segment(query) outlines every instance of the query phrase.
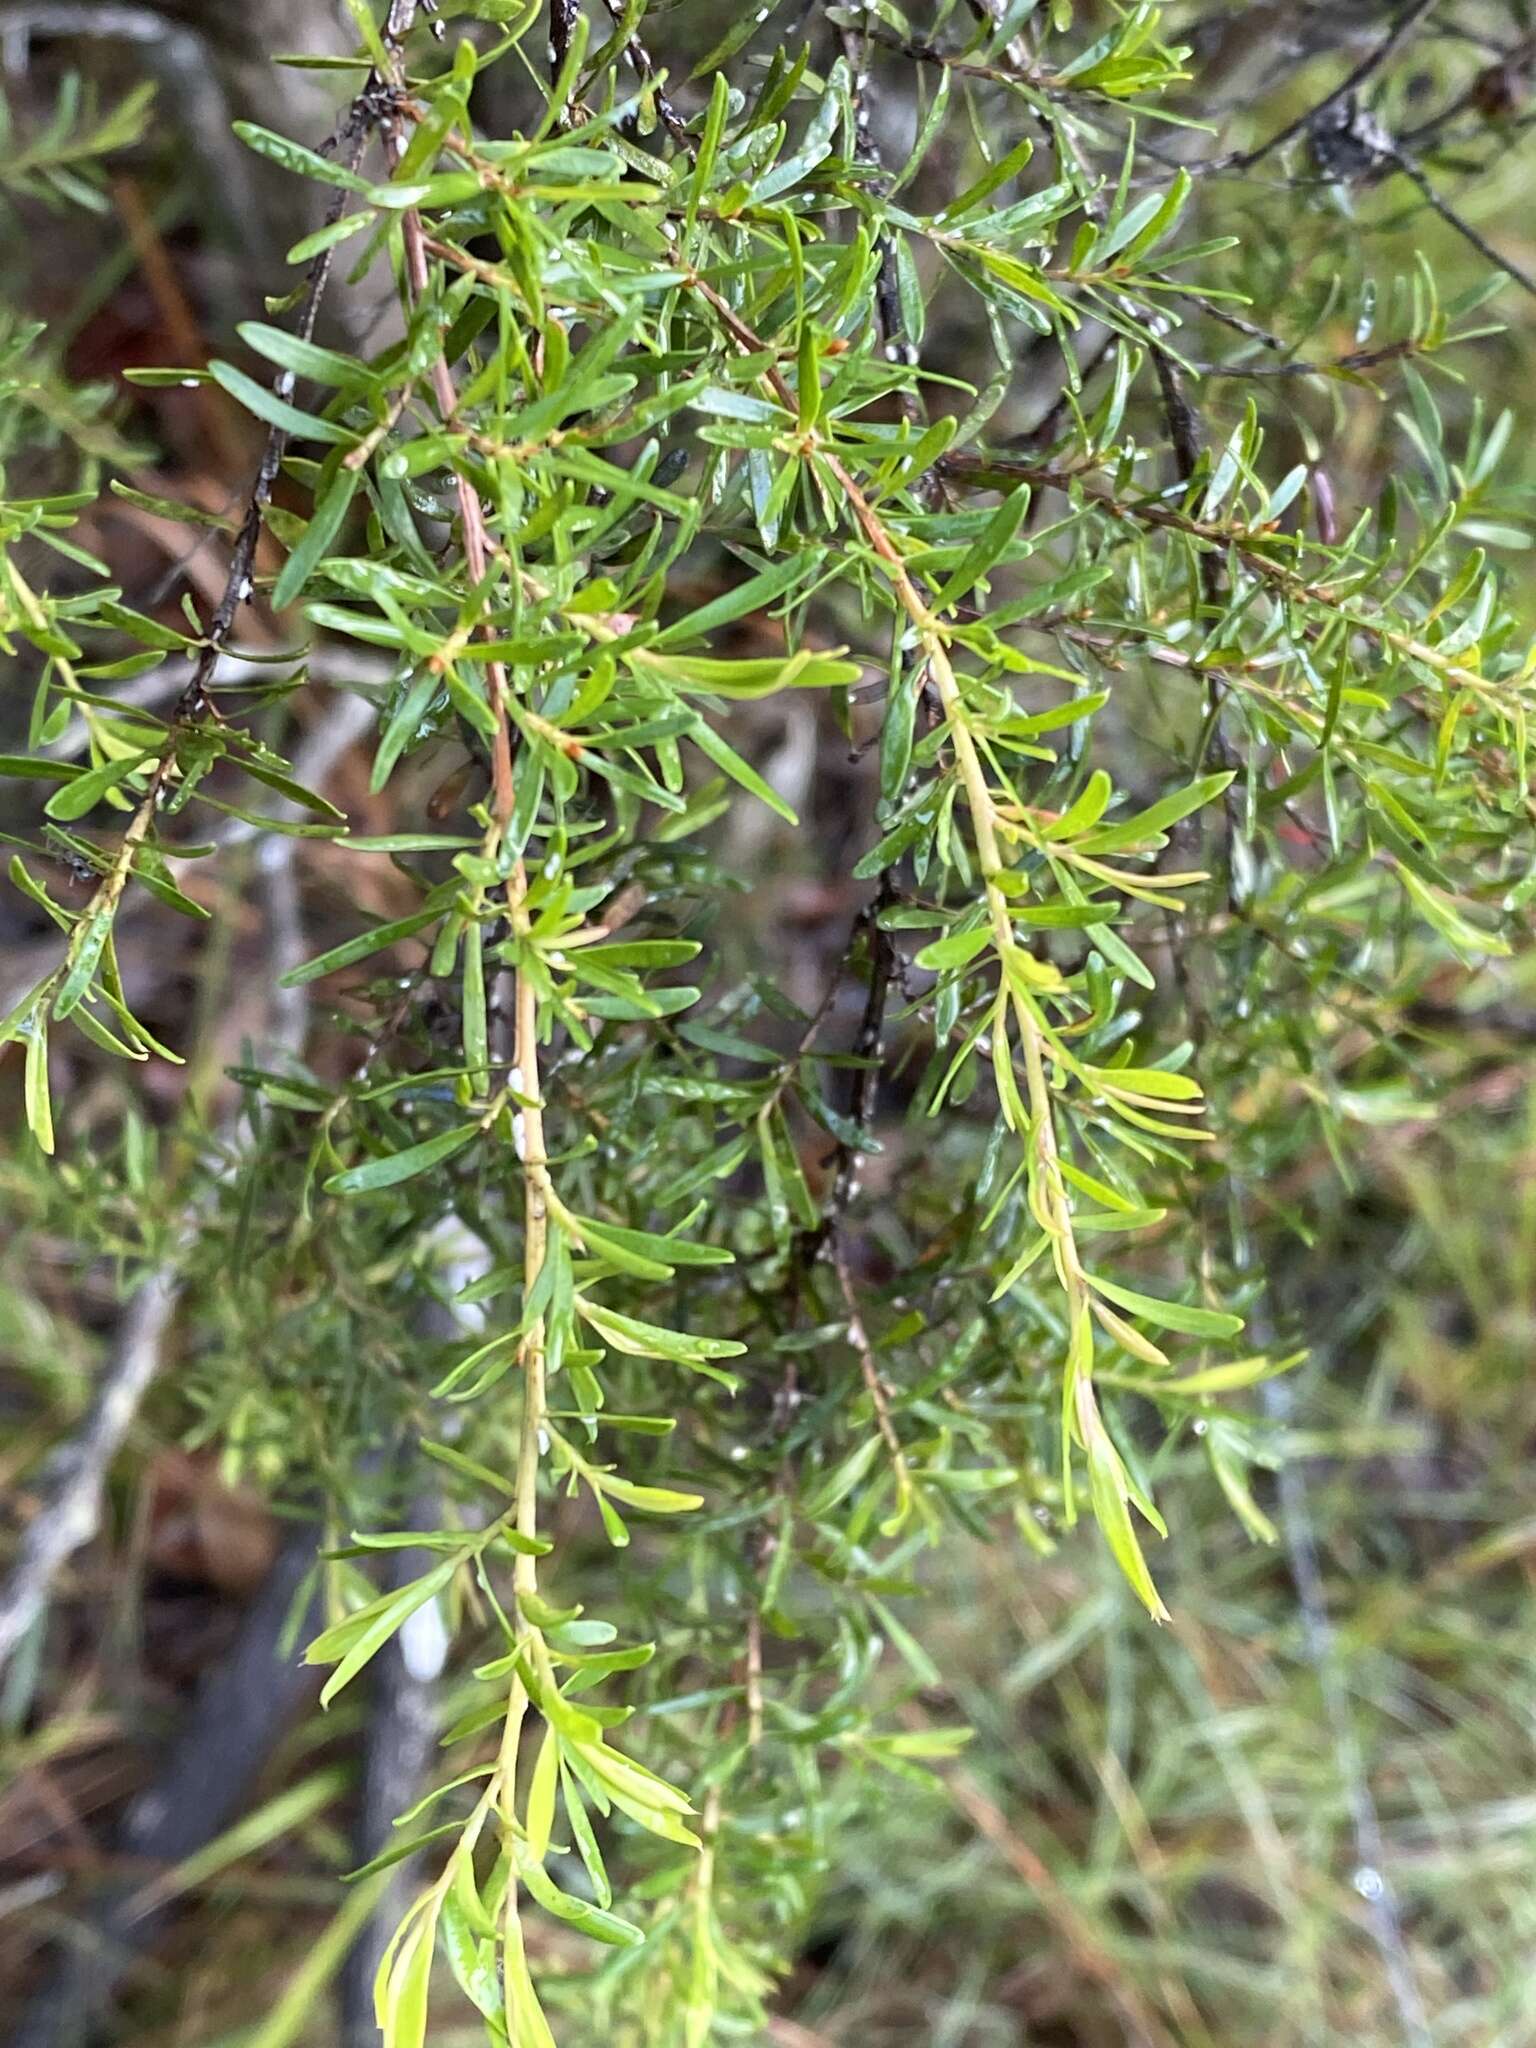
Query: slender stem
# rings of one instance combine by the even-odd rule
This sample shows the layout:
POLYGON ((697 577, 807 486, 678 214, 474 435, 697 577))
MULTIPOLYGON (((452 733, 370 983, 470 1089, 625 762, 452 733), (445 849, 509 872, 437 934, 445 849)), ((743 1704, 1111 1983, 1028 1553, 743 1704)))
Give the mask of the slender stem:
MULTIPOLYGON (((492 809, 498 826, 503 833, 512 813, 514 799, 509 688, 504 664, 494 659, 486 664, 488 696, 498 724, 491 742, 492 809)), ((459 471, 456 482, 466 566, 473 586, 478 587, 485 577, 489 554, 483 512, 471 481, 459 471)), ((412 294, 419 299, 430 285, 426 245, 419 215, 412 208, 404 215, 403 234, 407 271, 412 294)), ((457 395, 451 370, 442 354, 437 355, 432 367, 434 393, 444 425, 453 425, 457 410, 457 395)))
MULTIPOLYGON (((843 493, 918 637, 925 658, 918 671, 926 669, 939 698, 971 820, 995 945, 1003 967, 1019 947, 1000 878, 1005 866, 999 843, 997 809, 959 682, 950 659, 944 626, 912 579, 900 550, 838 454, 823 442, 813 449, 843 493)), ((1040 1016, 1012 985, 1009 994, 1024 1056, 1030 1125, 1041 1199, 1040 1221, 1052 1239, 1053 1257, 1066 1294, 1073 1332, 1085 1327, 1092 1302, 1076 1244, 1071 1210, 1060 1171, 1053 1102, 1045 1067, 1046 1042, 1040 1016)), ((759 354, 769 347, 712 286, 695 275, 689 282, 710 305, 744 353, 759 354)), ((777 400, 789 410, 798 411, 796 400, 780 370, 771 362, 764 375, 777 400)))
POLYGON ((1063 491, 1077 489, 1112 516, 1127 523, 1182 532, 1213 547, 1237 553, 1257 577, 1284 596, 1324 608, 1381 645, 1434 671, 1448 684, 1497 701, 1504 686, 1410 634, 1364 612, 1330 588, 1310 581, 1278 561, 1270 551, 1286 536, 1202 519, 1165 499, 1149 497, 1135 501, 1121 500, 1108 482, 1083 467, 1070 470, 999 453, 964 451, 939 459, 942 471, 999 489, 1012 479, 1063 491))
POLYGON ((1436 4, 1436 0, 1413 0, 1382 37, 1333 89, 1252 149, 1199 160, 1189 168, 1202 175, 1217 171, 1247 170, 1274 151, 1299 137, 1323 115, 1357 91, 1393 54, 1436 4))
POLYGON ((1412 182, 1433 210, 1481 256, 1530 296, 1536 297, 1536 276, 1494 247, 1480 231, 1447 201, 1418 164, 1405 150, 1400 147, 1389 151, 1390 162, 1412 182))
MULTIPOLYGON (((524 1301, 530 1297, 544 1262, 548 1242, 549 1182, 539 1075, 537 992, 522 963, 515 971, 513 1092, 521 1098, 514 1124, 524 1190, 524 1301)), ((520 1535, 537 1536, 539 1474, 545 1415, 545 1324, 541 1315, 525 1330, 522 1341, 523 1401, 512 1521, 520 1535)), ((494 659, 486 664, 486 694, 497 723, 491 742, 491 819, 483 851, 492 859, 504 843, 515 803, 512 696, 504 664, 494 659)), ((506 1842, 513 1831, 522 1732, 530 1700, 522 1676, 514 1671, 495 1771, 475 1817, 495 1807, 506 1842)), ((515 1860, 509 1870, 502 1914, 502 1964, 506 2012, 517 2011, 524 1958, 515 1860)), ((473 586, 483 584, 491 558, 483 510, 471 480, 459 473, 456 482, 466 568, 473 586)), ((419 300, 429 288, 428 247, 418 212, 409 208, 402 223, 406 270, 411 295, 419 300)), ((526 943, 529 933, 526 871, 519 859, 507 884, 508 917, 516 940, 526 943)), ((431 370, 435 400, 445 425, 455 422, 458 399, 451 368, 439 352, 431 370)), ((520 1550, 514 1564, 513 1589, 519 1597, 537 1591, 536 1555, 520 1550)), ((538 1650, 537 1631, 520 1613, 518 1641, 538 1650)), ((575 9, 555 7, 552 28, 563 18, 567 31, 575 9)), ((397 152, 403 149, 403 125, 397 120, 394 130, 397 152)), ((479 1829, 472 1824, 464 1839, 471 1842, 479 1829)), ((468 940, 478 944, 478 930, 468 940)))
MULTIPOLYGON (((550 1191, 539 1074, 537 993, 531 978, 520 963, 514 981, 514 1079, 522 1104, 515 1112, 518 1151, 522 1165, 524 1197, 524 1300, 530 1298, 547 1254, 550 1191)), ((545 1417, 545 1322, 541 1314, 525 1330, 522 1349, 523 1399, 513 1516, 518 1533, 530 1539, 538 1534, 538 1483, 545 1417)), ((520 1738, 529 1700, 521 1675, 514 1675, 496 1773, 497 1799, 505 1830, 513 1823, 520 1738)), ((515 2011, 514 1978, 523 1965, 515 1863, 509 1872, 503 1912, 503 1965, 507 2012, 515 2011)), ((519 860, 506 892, 509 917, 515 937, 526 944, 529 933, 526 872, 519 860)), ((530 1551, 518 1553, 514 1567, 514 1590, 519 1597, 537 1592, 537 1557, 530 1551)))
MULTIPOLYGON (((527 1105, 516 1112, 524 1183, 524 1290, 531 1294, 544 1263, 548 1241, 549 1187, 538 1059, 538 1020, 536 991, 528 974, 520 968, 516 974, 514 1059, 518 1093, 527 1105)), ((544 1415, 545 1328, 542 1315, 531 1324, 524 1338, 524 1403, 517 1478, 516 1527, 523 1536, 537 1535, 537 1480, 544 1415)), ((525 871, 519 861, 508 890, 509 914, 516 937, 525 942, 529 933, 525 871)), ((518 1592, 536 1590, 536 1558, 531 1554, 518 1554, 513 1581, 518 1592)))
POLYGON ((876 1426, 890 1459, 896 1487, 898 1511, 904 1509, 912 1494, 910 1472, 893 1419, 888 1388, 879 1368, 864 1322, 854 1282, 842 1244, 834 1238, 832 1261, 847 1312, 847 1329, 849 1341, 858 1358, 862 1377, 870 1399, 876 1426))

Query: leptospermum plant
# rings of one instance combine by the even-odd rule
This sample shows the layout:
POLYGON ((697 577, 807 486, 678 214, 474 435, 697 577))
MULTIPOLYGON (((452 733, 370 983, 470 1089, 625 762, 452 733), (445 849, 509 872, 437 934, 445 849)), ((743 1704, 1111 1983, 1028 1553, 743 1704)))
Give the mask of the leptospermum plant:
MULTIPOLYGON (((943 1684, 910 1595, 928 1547, 1013 1527, 1028 1560, 1088 1513, 1150 1618, 1166 1615, 1153 1480, 1168 1447, 1194 1437, 1255 1540, 1271 1533, 1248 1477, 1272 1452, 1235 1395, 1291 1362, 1243 1332, 1257 1282, 1233 1242, 1254 1128, 1279 1120, 1345 1147, 1370 1091, 1412 1087, 1412 1046, 1357 1019, 1404 978, 1508 952, 1530 889, 1524 722, 1532 664, 1486 552, 1518 541, 1499 482, 1509 428, 1466 401, 1453 367, 1485 288, 1445 307, 1426 264, 1380 283, 1344 210, 1202 177, 1190 73, 1156 6, 941 9, 937 28, 890 5, 826 9, 790 39, 767 7, 668 72, 639 0, 593 20, 560 1, 479 8, 472 40, 412 33, 414 8, 358 6, 357 100, 328 153, 246 126, 243 142, 316 188, 295 299, 240 329, 247 355, 205 372, 270 430, 224 607, 173 630, 104 589, 52 599, 6 566, 5 631, 41 660, 29 755, 6 767, 58 783, 11 877, 60 927, 58 960, 10 1013, 37 1143, 70 1148, 49 1088, 49 1041, 66 1031, 135 1063, 176 1057, 129 1007, 114 924, 136 891, 197 917, 181 863, 230 814, 406 878, 414 906, 309 957, 285 978, 360 1001, 371 1049, 340 1087, 303 1062, 244 1069, 252 1143, 233 1165, 212 1147, 190 1262, 233 1263, 274 1304, 269 1373, 200 1366, 204 1429, 268 1483, 327 1483, 338 1530, 323 1582, 333 1619, 308 1647, 331 1701, 429 1603, 449 1617, 473 1674, 445 1736, 444 1778, 400 1834, 429 1871, 379 1970, 377 2017, 390 2048, 421 2044, 440 1955, 497 2042, 548 2048, 553 2010, 585 2037, 688 2044, 747 2037, 862 1779, 943 1761, 966 1731, 899 1717, 901 1692, 943 1684), (752 703, 793 692, 871 762, 842 977, 859 989, 857 1037, 797 1008, 729 930, 720 820, 759 806, 806 833, 763 767, 752 703), (232 695, 220 677, 254 578, 277 613, 358 659, 374 723, 371 787, 388 801, 415 757, 450 746, 468 767, 432 828, 367 837, 295 775, 280 741, 303 659, 232 695), (405 1431, 437 1478, 442 1527, 349 1529, 361 1445, 405 1431), (446 1223, 473 1233, 484 1267, 457 1302, 483 1329, 448 1352, 408 1335, 446 1223), (393 276, 394 338, 353 353, 314 338, 332 272, 393 276), (1363 407, 1402 453, 1375 503, 1334 505, 1325 440, 1363 407), (192 665, 171 717, 118 706, 105 681, 172 655, 192 665), (865 1199, 858 1178, 904 1105, 925 1165, 865 1199), (613 1949, 606 1966, 540 1971, 551 1922, 613 1949), (73 908, 35 876, 34 843, 95 878, 73 908), (385 1549, 429 1560, 379 1593, 367 1560, 385 1549), (524 128, 488 131, 477 110, 522 96, 524 128), (89 728, 85 762, 48 750, 68 718, 89 728), (286 553, 257 577, 263 532, 286 553)), ((7 505, 8 533, 64 542, 76 500, 7 505)))

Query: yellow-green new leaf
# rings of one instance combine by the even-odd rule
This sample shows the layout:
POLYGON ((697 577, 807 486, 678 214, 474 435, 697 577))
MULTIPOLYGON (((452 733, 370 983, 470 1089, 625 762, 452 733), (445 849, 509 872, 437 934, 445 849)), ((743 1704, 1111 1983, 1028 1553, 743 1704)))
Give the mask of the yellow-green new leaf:
POLYGON ((1100 1416, 1090 1380, 1080 1377, 1074 1390, 1077 1420, 1088 1463, 1091 1502, 1097 1522, 1122 1572, 1153 1618, 1159 1622, 1168 1618, 1168 1611, 1155 1587, 1130 1516, 1130 1489, 1125 1468, 1100 1416))
POLYGON ((415 1611, 448 1587, 458 1566, 456 1559, 447 1559, 409 1585, 383 1595, 325 1631, 310 1644, 304 1657, 308 1664, 340 1663, 321 1692, 321 1706, 327 1705, 373 1657, 415 1611))
POLYGON ((1188 1335, 1216 1339, 1236 1335, 1243 1327, 1243 1319, 1232 1313, 1169 1301, 1130 1289, 1096 1275, 1088 1275, 1089 1283, 1096 1291, 1121 1307, 1161 1328, 1188 1335))

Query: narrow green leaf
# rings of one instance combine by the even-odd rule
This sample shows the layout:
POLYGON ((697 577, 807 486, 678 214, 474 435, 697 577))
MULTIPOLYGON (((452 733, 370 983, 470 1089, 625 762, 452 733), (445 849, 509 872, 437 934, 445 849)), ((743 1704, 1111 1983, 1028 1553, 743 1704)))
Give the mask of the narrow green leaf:
POLYGON ((274 611, 284 611, 304 591, 319 562, 330 547, 343 522, 361 481, 360 472, 344 466, 339 468, 317 503, 303 535, 290 552, 272 590, 271 601, 274 611))
POLYGON ((77 820, 90 811, 108 790, 116 788, 129 778, 147 767, 151 757, 149 751, 105 761, 73 778, 50 798, 44 808, 47 815, 61 822, 77 820))
POLYGON ((1244 1319, 1229 1312, 1182 1304, 1143 1294, 1091 1273, 1088 1282, 1096 1291, 1129 1312, 1150 1322, 1156 1327, 1189 1335, 1215 1339, 1229 1337, 1241 1331, 1244 1319))
POLYGON ((915 956, 914 965, 922 969, 940 973, 967 965, 989 947, 992 935, 989 925, 981 925, 966 931, 951 933, 921 949, 915 956))
POLYGON ((32 1012, 26 1046, 24 1081, 25 1110, 29 1128, 40 1149, 50 1156, 54 1150, 54 1133, 48 1072, 48 1032, 46 1019, 40 1007, 32 1012))
POLYGON ((1233 772, 1222 772, 1204 777, 1183 789, 1172 793, 1134 817, 1092 834, 1079 842, 1079 850, 1091 854, 1100 854, 1153 843, 1168 827, 1209 803, 1233 781, 1233 772))
POLYGON ((342 1195, 369 1192, 396 1185, 448 1160, 467 1146, 480 1130, 479 1122, 471 1122, 438 1134, 398 1153, 373 1158, 330 1176, 323 1184, 327 1193, 342 1195))
POLYGON ((282 985, 287 987, 299 986, 344 968, 420 931, 437 920, 440 913, 434 905, 376 927, 330 949, 282 976, 282 985))
POLYGON ((807 550, 760 572, 664 629, 648 644, 654 649, 673 646, 680 642, 703 637, 720 626, 762 609, 805 579, 818 563, 817 553, 807 550))
POLYGON ((210 372, 217 383, 256 417, 288 434, 302 439, 354 446, 357 435, 337 424, 301 410, 228 363, 216 361, 210 365, 210 372))
POLYGON ((326 1707, 415 1612, 449 1586, 458 1567, 456 1561, 449 1558, 409 1585, 388 1593, 317 1637, 305 1652, 306 1663, 338 1663, 320 1695, 320 1704, 326 1707))

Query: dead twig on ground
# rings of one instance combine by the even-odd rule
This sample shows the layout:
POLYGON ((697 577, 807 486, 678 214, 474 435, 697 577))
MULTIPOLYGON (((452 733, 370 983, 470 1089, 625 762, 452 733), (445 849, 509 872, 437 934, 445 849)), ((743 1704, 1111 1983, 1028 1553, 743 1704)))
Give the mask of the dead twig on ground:
MULTIPOLYGON (((56 1452, 37 1485, 37 1505, 22 1538, 18 1556, 0 1586, 0 1667, 4 1666, 40 1616, 61 1570, 98 1530, 107 1475, 160 1368, 182 1288, 181 1268, 197 1237, 204 1211, 199 1203, 187 1217, 169 1254, 147 1275, 127 1311, 114 1348, 82 1424, 56 1452)), ((371 720, 374 708, 363 699, 341 698, 301 752, 297 766, 308 784, 320 781, 371 720)), ((299 1053, 307 1020, 307 1007, 302 1001, 274 1013, 272 1044, 277 1055, 299 1053)), ((266 864, 269 886, 278 897, 283 871, 291 868, 296 841, 274 835, 266 864)), ((274 921, 274 983, 290 964, 293 937, 280 918, 274 921)), ((238 1157, 247 1128, 241 1114, 224 1134, 238 1157)), ((274 809, 294 817, 298 808, 284 805, 274 809)))

